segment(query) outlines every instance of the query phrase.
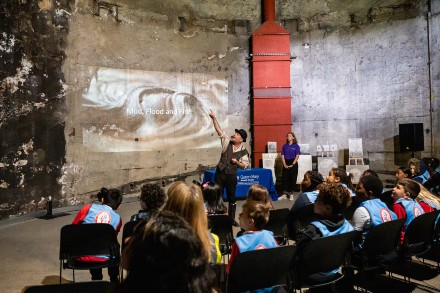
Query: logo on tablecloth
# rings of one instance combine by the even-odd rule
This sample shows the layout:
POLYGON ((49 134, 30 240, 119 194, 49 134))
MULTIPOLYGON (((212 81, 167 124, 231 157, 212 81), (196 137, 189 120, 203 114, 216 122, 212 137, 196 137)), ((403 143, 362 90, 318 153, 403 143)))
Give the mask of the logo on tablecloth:
POLYGON ((241 175, 237 176, 238 183, 236 184, 241 185, 248 185, 257 184, 259 183, 260 175, 253 174, 255 175, 241 175))

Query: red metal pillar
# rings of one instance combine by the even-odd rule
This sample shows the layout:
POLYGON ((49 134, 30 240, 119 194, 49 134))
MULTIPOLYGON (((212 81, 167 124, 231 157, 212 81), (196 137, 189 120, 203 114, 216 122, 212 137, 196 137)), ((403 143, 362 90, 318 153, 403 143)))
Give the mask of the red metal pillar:
POLYGON ((275 21, 275 7, 274 0, 264 0, 266 21, 252 35, 252 63, 253 85, 253 133, 253 143, 252 147, 253 159, 253 166, 261 166, 262 153, 267 152, 267 141, 276 141, 278 150, 280 152, 286 136, 287 132, 291 131, 292 119, 291 109, 290 56, 290 33, 275 21))

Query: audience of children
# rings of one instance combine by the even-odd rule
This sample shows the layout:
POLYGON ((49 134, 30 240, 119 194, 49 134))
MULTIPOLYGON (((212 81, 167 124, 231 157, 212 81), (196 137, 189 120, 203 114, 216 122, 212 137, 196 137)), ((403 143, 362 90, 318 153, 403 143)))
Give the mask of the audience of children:
POLYGON ((139 197, 140 204, 141 208, 136 215, 131 216, 130 221, 142 220, 146 221, 163 206, 166 201, 166 196, 165 192, 162 187, 156 184, 152 184, 148 183, 141 187, 141 193, 139 197))
POLYGON ((219 246, 218 237, 209 232, 208 225, 207 215, 205 211, 204 202, 202 192, 199 186, 192 183, 187 183, 183 181, 175 181, 168 187, 167 194, 168 198, 163 209, 169 211, 173 212, 183 217, 193 228, 198 236, 200 237, 205 254, 209 258, 211 263, 218 263, 221 259, 221 255, 219 246))
POLYGON ((359 244, 362 244, 364 239, 370 228, 377 226, 385 222, 397 219, 396 214, 388 208, 386 204, 380 200, 380 196, 383 190, 383 183, 379 178, 373 175, 367 175, 360 178, 356 188, 356 201, 360 203, 359 207, 355 211, 352 220, 352 225, 356 231, 362 232, 362 239, 358 239, 359 244))
POLYGON ((207 182, 202 185, 203 190, 203 194, 205 205, 205 209, 208 215, 225 214, 227 214, 227 208, 224 203, 223 200, 223 193, 218 184, 213 182, 207 182))
MULTIPOLYGON (((314 211, 318 218, 317 220, 310 223, 302 233, 296 245, 295 259, 299 259, 307 244, 314 239, 336 235, 353 231, 353 227, 344 217, 341 212, 349 206, 352 200, 351 195, 347 188, 339 183, 323 183, 318 186, 319 193, 314 205, 314 211)), ((309 277, 310 280, 319 282, 332 279, 337 272, 337 269, 327 272, 322 272, 309 277)))
MULTIPOLYGON (((115 212, 121 204, 123 198, 121 192, 116 189, 111 189, 106 192, 105 190, 100 194, 100 198, 103 200, 103 204, 87 204, 81 209, 73 220, 72 224, 84 224, 101 223, 112 224, 117 234, 120 230, 122 225, 122 220, 119 214, 115 212)), ((108 272, 111 282, 115 283, 119 283, 119 267, 110 266, 112 267, 108 267, 108 272)), ((107 260, 107 258, 98 256, 86 256, 78 258, 78 260, 86 262, 102 262, 107 260)), ((97 268, 95 269, 89 269, 93 280, 103 280, 102 268, 97 268)))
POLYGON ((144 222, 136 227, 131 240, 127 246, 121 266, 128 271, 128 275, 123 281, 113 292, 118 293, 144 291, 166 293, 171 292, 194 293, 218 292, 215 288, 215 277, 209 265, 206 248, 193 228, 182 218, 176 214, 168 211, 163 211, 151 217, 148 222, 144 222))
POLYGON ((239 225, 244 231, 243 235, 236 238, 232 245, 230 258, 226 270, 228 272, 236 256, 240 253, 258 249, 273 248, 278 246, 273 234, 271 231, 263 230, 264 225, 268 222, 269 216, 269 209, 267 206, 260 202, 250 200, 243 203, 242 211, 239 215, 239 225))
MULTIPOLYGON (((216 292, 214 285, 214 275, 209 267, 209 263, 219 263, 221 259, 217 237, 208 231, 207 214, 227 214, 222 192, 215 182, 207 182, 202 187, 182 181, 177 181, 168 186, 167 193, 157 184, 147 184, 142 186, 140 198, 141 211, 131 217, 131 220, 141 220, 127 246, 122 265, 129 272, 127 277, 115 292, 127 292, 135 290, 146 280, 152 290, 158 292, 216 292), (163 205, 163 211, 159 211, 163 205)), ((362 175, 356 187, 356 195, 353 199, 351 178, 342 168, 332 168, 325 183, 323 177, 318 171, 307 171, 304 175, 301 185, 302 192, 292 206, 288 221, 303 207, 314 203, 314 212, 317 219, 311 222, 301 234, 296 243, 296 258, 300 257, 303 250, 311 240, 356 230, 363 233, 359 240, 360 245, 371 227, 399 218, 407 217, 406 226, 417 216, 440 208, 440 200, 420 184, 410 179, 410 168, 400 167, 396 173, 397 184, 391 193, 395 201, 391 211, 380 198, 384 186, 375 171, 369 170, 362 175), (355 209, 351 225, 342 213, 354 201, 360 205, 355 209)), ((239 223, 242 231, 232 244, 231 253, 226 270, 228 272, 236 256, 241 253, 251 250, 278 247, 277 242, 272 232, 263 229, 269 218, 269 210, 274 208, 267 189, 258 183, 249 188, 247 199, 239 216, 239 223)), ((72 224, 91 223, 110 223, 118 233, 122 225, 122 220, 116 212, 123 198, 119 190, 102 188, 96 197, 104 204, 90 204, 83 207, 75 218, 72 224)), ((111 282, 118 282, 119 268, 111 266, 108 270, 111 282)), ((330 278, 335 271, 316 274, 311 278, 319 281, 330 278)), ((102 269, 90 270, 93 280, 102 280, 102 269)), ((102 261, 99 257, 91 256, 80 259, 84 261, 102 261)), ((413 169, 417 168, 416 161, 411 161, 413 169)))

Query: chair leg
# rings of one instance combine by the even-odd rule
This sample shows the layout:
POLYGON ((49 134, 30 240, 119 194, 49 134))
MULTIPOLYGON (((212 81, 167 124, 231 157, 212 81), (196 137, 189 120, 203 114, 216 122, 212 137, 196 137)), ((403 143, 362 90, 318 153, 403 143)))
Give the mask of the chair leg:
POLYGON ((73 268, 73 282, 75 282, 75 270, 73 268))
POLYGON ((59 279, 59 283, 61 284, 62 278, 62 263, 60 263, 60 272, 59 277, 60 275, 59 279))

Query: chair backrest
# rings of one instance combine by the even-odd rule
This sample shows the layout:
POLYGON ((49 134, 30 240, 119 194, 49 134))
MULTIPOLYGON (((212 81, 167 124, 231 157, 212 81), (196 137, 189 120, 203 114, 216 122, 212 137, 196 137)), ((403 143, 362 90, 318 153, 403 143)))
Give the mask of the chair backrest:
POLYGON ((267 223, 264 227, 265 230, 268 230, 273 232, 275 236, 285 236, 286 234, 286 224, 287 218, 289 214, 289 210, 288 208, 284 208, 282 209, 270 210, 269 215, 269 219, 267 223))
POLYGON ((422 254, 430 248, 434 233, 435 223, 440 211, 438 210, 432 212, 423 214, 413 219, 406 229, 404 239, 403 245, 403 249, 405 256, 414 256, 422 254))
POLYGON ((314 208, 314 204, 310 204, 308 205, 303 207, 297 211, 294 215, 290 214, 287 219, 288 223, 287 222, 288 235, 290 239, 295 240, 297 239, 299 234, 314 220, 315 220, 314 208))
POLYGON ((70 224, 62 227, 60 235, 60 251, 59 260, 65 260, 81 256, 100 255, 108 256, 111 259, 119 259, 120 257, 119 246, 114 228, 109 224, 70 224))
POLYGON ((366 236, 362 248, 364 254, 367 258, 368 261, 375 261, 378 257, 386 255, 393 252, 397 252, 400 245, 400 238, 403 227, 406 221, 406 218, 402 218, 395 220, 386 222, 372 228, 370 230, 366 236))
POLYGON ((393 199, 392 195, 393 189, 386 191, 381 194, 380 196, 380 200, 386 204, 388 208, 392 210, 393 209, 394 201, 394 197, 393 199))
POLYGON ((212 233, 216 234, 219 238, 219 240, 220 244, 231 245, 234 239, 233 235, 232 222, 231 218, 227 215, 208 215, 208 219, 209 225, 210 228, 212 233))
POLYGON ((130 221, 124 224, 123 228, 122 237, 121 250, 123 251, 125 247, 126 243, 126 239, 132 236, 134 231, 134 228, 142 221, 138 220, 136 221, 130 221))
POLYGON ((322 272, 327 272, 342 266, 344 264, 347 254, 352 250, 352 243, 356 235, 356 231, 352 231, 350 232, 321 238, 312 240, 308 243, 300 254, 295 260, 294 272, 295 278, 300 280, 307 277, 309 275, 322 272))
POLYGON ((241 253, 237 255, 231 265, 227 280, 226 289, 226 293, 237 292, 241 292, 283 285, 288 283, 288 273, 291 267, 295 250, 295 246, 291 246, 287 245, 273 248, 256 250, 241 253))
POLYGON ((436 173, 430 177, 423 185, 423 186, 429 190, 430 189, 435 188, 439 186, 440 186, 440 174, 438 173, 436 173))
POLYGON ((91 281, 89 282, 79 282, 60 284, 52 284, 32 286, 27 287, 22 293, 107 293, 110 289, 114 287, 114 285, 107 281, 91 281))

